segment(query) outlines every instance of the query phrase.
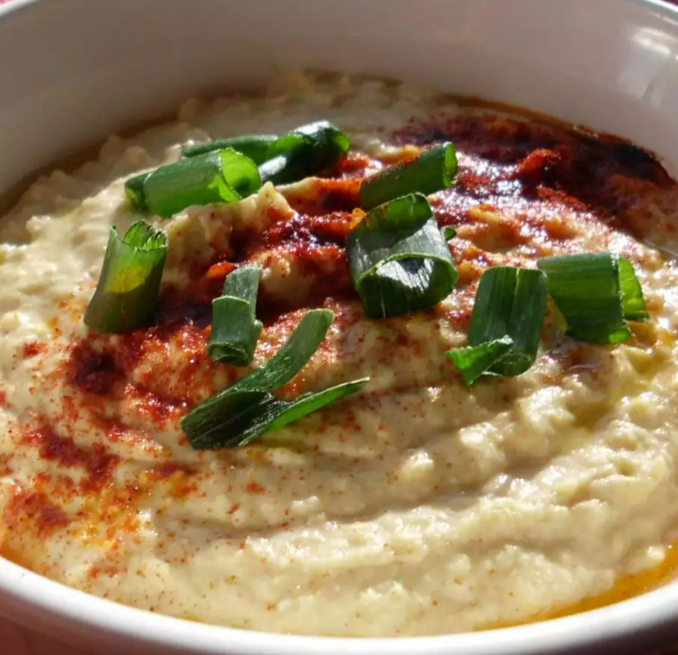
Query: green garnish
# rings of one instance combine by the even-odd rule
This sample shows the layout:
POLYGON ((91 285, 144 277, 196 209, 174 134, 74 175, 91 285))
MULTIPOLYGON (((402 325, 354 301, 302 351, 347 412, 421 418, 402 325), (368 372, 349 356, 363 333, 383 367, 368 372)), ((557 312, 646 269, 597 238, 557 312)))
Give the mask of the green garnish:
POLYGON ((276 184, 291 183, 319 173, 332 167, 346 156, 350 148, 350 141, 346 134, 327 121, 321 121, 300 127, 280 137, 270 145, 266 154, 266 161, 259 167, 262 182, 270 181, 276 184))
POLYGON ((467 385, 471 385, 483 375, 516 376, 528 370, 535 361, 546 310, 547 288, 546 276, 542 271, 509 267, 496 267, 484 271, 478 288, 472 315, 467 347, 451 350, 446 354, 461 371, 467 385))
POLYGON ((124 332, 143 325, 152 319, 158 299, 160 284, 168 249, 168 237, 163 230, 156 229, 144 221, 138 221, 132 225, 121 239, 115 227, 111 229, 99 281, 84 317, 84 323, 96 332, 124 332))
POLYGON ((230 148, 240 153, 249 158, 258 165, 266 161, 267 156, 267 152, 271 144, 275 142, 278 137, 275 135, 246 135, 219 139, 203 144, 182 147, 182 156, 188 158, 214 151, 230 148))
POLYGON ((316 309, 308 312, 302 319, 297 327, 279 351, 261 367, 256 369, 236 383, 232 388, 262 391, 270 391, 284 385, 292 379, 306 364, 319 347, 334 319, 334 314, 331 310, 316 309))
POLYGON ((266 161, 259 166, 259 172, 263 184, 270 181, 274 184, 282 184, 291 182, 302 179, 306 176, 303 171, 303 167, 299 167, 299 174, 295 174, 295 167, 286 156, 280 155, 266 161))
POLYGON ((340 399, 357 392, 369 381, 369 376, 333 386, 318 392, 309 392, 301 395, 293 401, 284 401, 278 400, 276 411, 277 415, 272 423, 267 429, 271 431, 279 429, 308 415, 340 399))
POLYGON ((257 265, 245 265, 231 272, 226 278, 222 296, 213 300, 212 304, 213 314, 212 329, 207 351, 214 361, 242 366, 251 362, 262 325, 255 317, 255 307, 261 273, 261 267, 257 265))
POLYGON ((647 320, 648 316, 641 289, 630 262, 607 253, 596 253, 546 257, 537 262, 538 268, 547 274, 549 292, 568 325, 567 334, 576 340, 609 344, 620 343, 633 335, 626 320, 647 320))
POLYGON ((182 419, 181 425, 192 446, 198 449, 232 447, 246 444, 268 431, 277 429, 358 390, 366 383, 367 379, 360 379, 321 391, 305 394, 293 401, 282 401, 269 392, 288 382, 306 365, 325 337, 334 317, 330 310, 311 310, 304 317, 282 348, 263 366, 253 371, 230 387, 204 401, 182 419))
POLYGON ((458 166, 457 162, 456 151, 452 143, 444 143, 425 151, 415 160, 407 162, 402 162, 384 169, 365 179, 362 183, 360 191, 361 207, 366 210, 370 210, 377 206, 401 196, 417 192, 428 195, 449 187, 456 175, 458 166))
POLYGON ((347 244, 351 272, 355 286, 362 300, 366 316, 370 318, 384 318, 402 315, 431 307, 447 297, 454 288, 458 276, 448 246, 439 229, 433 212, 426 198, 421 194, 410 194, 379 206, 368 213, 349 235, 347 244))
POLYGON ((450 241, 456 236, 457 232, 455 228, 451 226, 443 226, 441 229, 441 233, 445 241, 450 241))
POLYGON ((149 211, 167 218, 192 205, 203 205, 211 203, 237 201, 259 190, 261 182, 257 166, 251 159, 232 149, 228 148, 222 150, 192 157, 158 168, 147 174, 143 181, 137 176, 127 181, 125 185, 126 194, 136 209, 149 211))
POLYGON ((618 261, 620 286, 622 297, 622 308, 625 319, 630 321, 645 322, 649 320, 650 316, 645 303, 640 283, 635 274, 633 266, 629 260, 619 256, 618 261))
POLYGON ((182 426, 193 448, 201 449, 231 448, 246 445, 267 432, 273 432, 361 389, 370 378, 363 378, 316 392, 303 394, 293 401, 280 400, 270 392, 250 391, 237 391, 226 397, 217 412, 211 415, 203 414, 200 422, 189 420, 190 414, 182 420, 182 426))
POLYGON ((510 351, 514 343, 510 337, 505 337, 486 342, 479 345, 459 348, 448 351, 447 356, 460 370, 467 386, 471 385, 484 375, 493 375, 491 369, 496 364, 510 351))
POLYGON ((148 208, 143 186, 150 173, 146 172, 135 176, 127 180, 124 187, 126 196, 135 210, 142 212, 146 212, 148 208))

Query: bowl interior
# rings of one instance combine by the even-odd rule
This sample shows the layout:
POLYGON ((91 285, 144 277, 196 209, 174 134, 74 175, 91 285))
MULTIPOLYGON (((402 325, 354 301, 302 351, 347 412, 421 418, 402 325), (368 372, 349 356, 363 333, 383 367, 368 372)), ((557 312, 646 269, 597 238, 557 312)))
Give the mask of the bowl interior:
POLYGON ((0 31, 0 77, 3 93, 0 105, 0 142, 6 155, 0 159, 0 190, 4 190, 35 169, 135 122, 172 113, 180 101, 196 93, 212 95, 220 89, 260 86, 282 70, 306 67, 381 75, 437 87, 442 90, 511 103, 632 139, 670 161, 678 161, 678 140, 674 109, 678 104, 678 17, 662 2, 623 0, 571 0, 567 3, 545 0, 518 0, 507 4, 493 0, 418 0, 415 12, 409 0, 348 2, 340 10, 332 0, 251 0, 246 3, 192 0, 190 6, 157 0, 121 0, 92 7, 91 0, 18 0, 5 8, 0 31))

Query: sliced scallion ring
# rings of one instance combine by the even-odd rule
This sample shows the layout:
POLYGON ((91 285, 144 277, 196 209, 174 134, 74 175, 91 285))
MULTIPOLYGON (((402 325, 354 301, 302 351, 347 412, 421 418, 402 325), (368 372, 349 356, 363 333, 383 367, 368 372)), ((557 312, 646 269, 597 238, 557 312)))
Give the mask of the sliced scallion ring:
POLYGON ((389 318, 432 307, 450 294, 456 283, 458 276, 448 246, 439 229, 433 212, 426 198, 421 194, 410 194, 379 206, 368 213, 348 236, 349 261, 354 284, 362 300, 366 316, 370 318, 389 318))
POLYGON ((257 265, 245 265, 231 272, 225 280, 222 296, 212 301, 213 316, 212 329, 207 349, 211 358, 218 362, 243 366, 251 362, 259 335, 263 324, 255 318, 255 308, 259 282, 261 275, 261 267, 257 265))
POLYGON ((622 308, 625 319, 630 321, 645 322, 649 320, 650 316, 645 303, 641 285, 636 276, 633 266, 629 260, 619 256, 618 261, 620 286, 622 297, 622 308))
POLYGON ((291 183, 319 173, 332 167, 346 156, 350 148, 350 140, 347 135, 334 125, 326 121, 321 121, 302 126, 280 137, 270 145, 266 154, 266 161, 260 167, 260 172, 263 182, 270 181, 276 184, 291 183))
POLYGON ((483 375, 516 376, 528 370, 535 362, 545 315, 547 295, 547 283, 545 274, 538 270, 523 269, 511 267, 496 267, 484 271, 478 288, 472 314, 470 331, 468 339, 469 347, 448 351, 448 357, 460 368, 467 384, 472 384, 483 375))
POLYGON ((500 339, 491 340, 476 346, 470 346, 453 349, 447 352, 447 356, 457 367, 461 372, 467 386, 474 384, 477 380, 485 375, 495 375, 491 370, 509 351, 514 343, 510 337, 505 336, 500 339))
POLYGON ((152 213, 168 218, 190 206, 221 202, 234 202, 258 191, 261 186, 261 180, 257 166, 251 159, 232 149, 228 148, 181 160, 158 168, 147 174, 141 185, 136 177, 126 181, 125 190, 133 205, 137 209, 144 208, 152 213))
POLYGON ((165 232, 154 228, 144 221, 139 221, 132 225, 121 239, 114 226, 111 230, 99 281, 84 317, 85 324, 96 332, 122 332, 134 329, 148 322, 152 319, 158 299, 160 284, 168 249, 168 239, 165 232))
POLYGON ((401 196, 417 192, 428 195, 449 187, 452 183, 456 175, 458 166, 457 162, 456 151, 451 142, 441 144, 423 152, 417 159, 406 162, 402 162, 386 168, 366 178, 361 184, 360 195, 361 206, 364 210, 368 211, 379 205, 401 196))
POLYGON ((133 208, 140 212, 144 212, 148 211, 148 206, 144 190, 144 184, 150 173, 146 172, 135 176, 127 180, 124 187, 125 193, 133 208))
POLYGON ((270 145, 276 141, 277 135, 246 135, 219 139, 209 142, 196 145, 186 146, 182 148, 182 156, 188 158, 223 149, 230 148, 240 153, 249 158, 258 165, 266 161, 267 153, 270 145))
POLYGON ((305 175, 302 171, 297 175, 294 171, 294 167, 287 156, 279 155, 262 163, 259 167, 259 173, 263 184, 270 182, 274 184, 282 184, 294 181, 297 179, 302 179, 305 175))
POLYGON ((609 253, 588 253, 582 254, 546 257, 539 259, 536 266, 547 274, 549 292, 568 325, 567 334, 577 340, 609 344, 620 343, 633 335, 626 320, 647 320, 647 312, 640 287, 632 267, 627 260, 620 267, 620 260, 609 253))

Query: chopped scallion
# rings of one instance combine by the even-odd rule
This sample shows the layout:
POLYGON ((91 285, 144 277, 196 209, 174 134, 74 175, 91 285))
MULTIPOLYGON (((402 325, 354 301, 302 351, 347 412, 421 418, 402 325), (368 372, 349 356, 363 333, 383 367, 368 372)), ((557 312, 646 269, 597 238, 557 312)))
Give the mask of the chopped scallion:
POLYGON ((146 172, 135 176, 127 180, 124 187, 125 193, 133 208, 140 212, 145 212, 149 209, 144 191, 144 184, 150 173, 146 172))
POLYGON ((143 208, 155 214, 168 218, 190 206, 221 202, 234 202, 258 191, 262 183, 257 166, 251 159, 232 149, 227 148, 222 150, 199 155, 160 167, 147 174, 142 183, 136 177, 126 182, 125 190, 134 207, 138 209, 143 208))
POLYGON ((207 350, 211 358, 218 362, 243 366, 251 362, 262 325, 255 317, 255 307, 261 271, 261 267, 257 265, 245 265, 231 272, 226 278, 222 296, 212 301, 213 318, 211 335, 207 350))
POLYGON ((219 413, 211 416, 214 420, 197 422, 191 419, 191 413, 182 422, 182 427, 194 449, 206 449, 229 448, 247 445, 265 433, 277 430, 361 389, 370 378, 363 378, 326 389, 322 391, 303 394, 293 401, 280 400, 270 392, 250 391, 237 391, 227 397, 228 402, 223 404, 219 413))
POLYGON ((402 162, 386 168, 365 179, 362 183, 360 191, 361 207, 365 210, 370 210, 377 206, 401 196, 417 192, 427 195, 444 189, 450 186, 456 175, 458 166, 457 162, 456 151, 451 142, 441 144, 423 152, 417 159, 406 162, 402 162))
POLYGON ((305 314, 299 324, 283 346, 265 365, 256 369, 236 383, 232 388, 269 391, 284 385, 292 379, 306 364, 319 347, 334 319, 334 314, 330 310, 316 309, 305 314))
POLYGON ((293 401, 277 401, 284 404, 281 408, 282 410, 271 424, 269 430, 277 430, 314 412, 336 401, 360 390, 371 378, 365 377, 328 388, 318 392, 310 392, 301 395, 293 401))
POLYGON ((541 271, 508 267, 496 267, 484 271, 477 291, 468 339, 469 347, 448 351, 448 357, 460 368, 467 384, 471 384, 484 375, 517 376, 529 369, 535 361, 546 310, 547 288, 546 276, 541 271))
POLYGON ((258 417, 262 416, 276 399, 269 391, 235 390, 232 387, 206 400, 181 419, 181 428, 194 449, 214 449, 222 447, 236 446, 250 441, 260 435, 256 431, 258 417), (218 402, 210 402, 218 397, 218 402), (254 425, 254 434, 250 429, 254 425))
POLYGON ((152 319, 158 299, 160 284, 168 249, 168 239, 165 232, 154 228, 144 221, 139 221, 132 225, 121 239, 115 227, 111 228, 99 282, 87 309, 84 319, 85 324, 97 332, 124 332, 143 325, 152 319))
MULTIPOLYGON (((262 183, 271 182, 274 184, 281 184, 295 180, 296 176, 294 172, 294 167, 290 164, 290 160, 285 155, 279 155, 262 163, 259 167, 259 172, 262 183)), ((298 179, 303 179, 304 173, 299 173, 298 179)))
POLYGON ((385 318, 401 315, 431 307, 447 297, 454 288, 458 276, 448 246, 439 229, 433 212, 425 196, 418 194, 410 194, 379 206, 368 213, 349 235, 348 240, 349 261, 354 284, 362 300, 366 316, 370 318, 385 318))
POLYGON ((260 173, 263 182, 270 181, 276 184, 284 184, 298 181, 306 177, 320 173, 330 168, 346 156, 350 148, 350 141, 346 134, 327 121, 321 121, 300 127, 278 138, 268 149, 265 162, 260 166, 260 173))
POLYGON ((620 271, 620 260, 609 253, 590 253, 540 258, 537 263, 538 268, 547 274, 549 292, 568 325, 567 334, 577 340, 610 344, 620 343, 633 335, 625 319, 646 319, 646 311, 641 289, 629 262, 624 263, 620 271))
POLYGON ((328 310, 313 310, 307 313, 282 348, 263 366, 253 371, 232 386, 204 401, 182 419, 181 425, 192 446, 199 449, 240 446, 250 442, 266 432, 280 428, 343 397, 359 390, 368 379, 357 380, 321 391, 304 394, 293 401, 280 400, 270 392, 290 381, 310 359, 324 338, 333 320, 333 313, 328 310))
POLYGON ((622 296, 622 307, 625 320, 631 321, 644 322, 649 320, 650 316, 645 303, 640 283, 637 278, 631 262, 627 258, 618 257, 620 287, 622 296))
POLYGON ((258 165, 266 161, 267 153, 269 146, 276 141, 277 135, 248 135, 246 136, 241 136, 219 139, 206 143, 183 147, 182 152, 183 157, 192 157, 227 148, 231 148, 249 158, 258 165))
POLYGON ((482 375, 495 375, 491 370, 510 350, 514 343, 510 337, 505 337, 486 342, 476 346, 470 346, 453 349, 447 352, 447 356, 457 367, 461 372, 467 386, 472 386, 482 375))
POLYGON ((457 232, 455 228, 451 226, 444 226, 441 228, 441 232, 445 241, 450 241, 456 236, 457 232))

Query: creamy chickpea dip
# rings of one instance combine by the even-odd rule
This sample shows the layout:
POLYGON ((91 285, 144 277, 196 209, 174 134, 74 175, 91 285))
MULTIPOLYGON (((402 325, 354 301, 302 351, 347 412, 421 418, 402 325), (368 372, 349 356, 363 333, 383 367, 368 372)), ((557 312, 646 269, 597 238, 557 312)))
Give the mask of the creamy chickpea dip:
POLYGON ((175 121, 127 139, 112 136, 95 159, 69 175, 59 170, 35 182, 2 222, 0 258, 0 554, 41 574, 93 594, 151 611, 221 625, 264 631, 343 636, 387 636, 449 633, 529 620, 601 593, 625 576, 662 565, 674 539, 678 505, 678 356, 676 338, 678 327, 678 189, 650 155, 622 141, 482 107, 463 105, 426 90, 369 79, 297 74, 262 95, 186 102, 175 121), (153 325, 124 334, 93 334, 83 324, 83 315, 96 285, 111 226, 123 233, 138 217, 124 197, 124 181, 137 172, 179 159, 180 146, 238 134, 280 133, 320 118, 331 120, 352 138, 352 153, 328 175, 277 188, 269 184, 242 202, 191 207, 168 220, 148 219, 167 230, 170 242, 159 308, 153 325), (565 336, 549 310, 535 366, 519 377, 487 379, 468 389, 444 353, 465 343, 478 279, 487 267, 506 264, 531 268, 544 255, 598 251, 617 253, 631 259, 642 285, 652 321, 633 325, 634 337, 615 347, 578 342, 565 336), (194 405, 235 381, 250 369, 214 363, 206 353, 212 301, 224 281, 206 274, 221 263, 257 262, 264 267, 257 314, 264 324, 252 366, 266 362, 311 307, 329 307, 337 316, 327 337, 306 368, 281 390, 283 398, 370 375, 363 391, 243 448, 196 452, 183 436, 179 421, 194 405), (351 281, 345 249, 362 177, 446 139, 457 144, 460 167, 457 185, 429 197, 439 223, 458 230, 449 245, 460 276, 457 288, 435 308, 394 319, 367 320, 351 281))

